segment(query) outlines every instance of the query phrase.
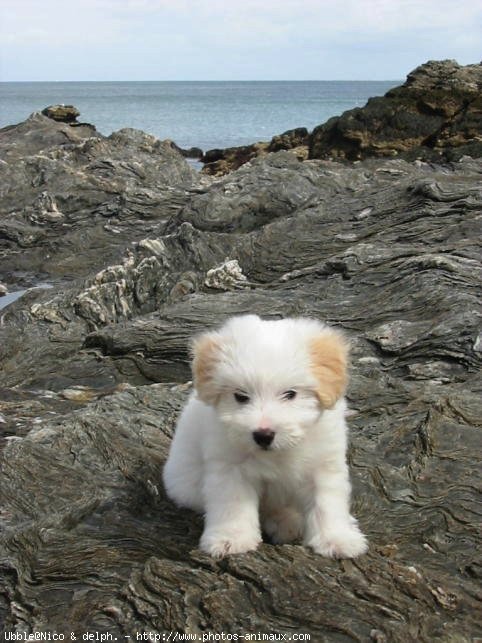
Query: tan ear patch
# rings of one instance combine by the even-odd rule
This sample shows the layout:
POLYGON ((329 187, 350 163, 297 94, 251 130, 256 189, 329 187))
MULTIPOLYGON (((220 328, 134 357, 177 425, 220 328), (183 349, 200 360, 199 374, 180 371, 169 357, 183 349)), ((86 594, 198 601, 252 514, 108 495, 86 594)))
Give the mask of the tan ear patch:
POLYGON ((327 329, 311 340, 309 347, 312 371, 317 381, 316 393, 324 408, 332 408, 343 395, 347 384, 347 373, 349 346, 347 341, 342 334, 331 329, 327 329))
POLYGON ((192 368, 194 385, 200 399, 208 404, 214 404, 217 398, 218 393, 214 386, 214 374, 220 351, 220 340, 215 334, 204 334, 195 339, 193 343, 193 355, 192 368))

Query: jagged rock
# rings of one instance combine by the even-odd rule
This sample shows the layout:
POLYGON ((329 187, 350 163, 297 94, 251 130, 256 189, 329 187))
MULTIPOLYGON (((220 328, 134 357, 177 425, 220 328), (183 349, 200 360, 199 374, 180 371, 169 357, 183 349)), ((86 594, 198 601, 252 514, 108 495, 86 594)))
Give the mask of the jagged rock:
POLYGON ((192 147, 190 148, 180 148, 180 153, 181 151, 182 156, 186 158, 201 159, 203 155, 203 150, 200 148, 196 147, 192 147))
POLYGON ((373 156, 382 157, 400 156, 404 158, 435 160, 442 158, 455 159, 467 154, 475 157, 482 156, 482 64, 462 66, 450 61, 431 61, 419 67, 409 74, 405 85, 389 90, 385 96, 370 99, 365 107, 350 110, 313 130, 310 139, 310 158, 328 158, 356 160, 373 156))
POLYGON ((238 261, 236 260, 227 260, 220 265, 208 270, 204 283, 209 288, 227 291, 246 287, 248 285, 246 276, 243 273, 238 261))
POLYGON ((203 155, 203 151, 197 147, 193 147, 185 149, 180 147, 173 141, 169 141, 171 147, 180 153, 183 157, 187 158, 200 159, 203 155))
POLYGON ((289 151, 296 156, 296 157, 299 161, 303 161, 308 160, 309 156, 309 147, 306 145, 302 145, 291 148, 289 151))
POLYGON ((213 176, 221 176, 240 167, 244 164, 258 157, 262 157, 271 152, 276 152, 282 150, 292 150, 300 160, 305 160, 308 156, 308 145, 309 141, 308 130, 302 127, 283 132, 283 134, 274 136, 269 143, 261 141, 251 145, 222 149, 213 149, 206 152, 200 159, 204 164, 202 171, 205 174, 213 176))
POLYGON ((307 129, 303 127, 289 130, 280 135, 277 135, 272 138, 268 148, 268 152, 274 152, 282 150, 288 150, 308 145, 309 141, 309 134, 307 129))
MULTIPOLYGON (((267 156, 265 160, 259 158, 242 167, 235 176, 228 175, 215 183, 208 191, 193 196, 187 208, 176 215, 170 220, 167 230, 173 230, 181 221, 189 221, 196 228, 207 230, 244 232, 255 229, 277 217, 283 216, 315 201, 319 198, 320 173, 313 167, 306 165, 301 168, 295 156, 285 151, 267 156)), ((333 189, 328 185, 324 184, 322 190, 333 189)))
POLYGON ((47 223, 54 223, 62 220, 65 218, 62 212, 59 211, 55 198, 50 195, 47 191, 43 191, 33 204, 31 208, 26 208, 25 213, 26 217, 31 223, 36 224, 43 225, 47 223))
POLYGON ((52 288, 30 290, 2 311, 0 330, 0 501, 0 617, 6 632, 109 633, 120 640, 145 632, 204 634, 209 632, 309 634, 312 641, 469 641, 478 635, 477 500, 481 405, 480 262, 481 161, 467 158, 445 165, 374 159, 352 165, 320 160, 299 163, 290 150, 268 154, 217 180, 200 182, 170 145, 136 131, 56 145, 21 156, 36 126, 69 127, 39 116, 16 130, 19 141, 8 140, 17 157, 0 166, 3 176, 0 215, 0 280, 36 279, 40 268, 57 281, 52 288), (352 375, 348 394, 351 434, 349 459, 354 485, 353 511, 370 541, 369 553, 354 562, 326 560, 298 545, 274 546, 266 542, 255 552, 214 562, 197 549, 203 518, 174 506, 164 495, 161 473, 175 422, 190 389, 189 344, 192 336, 225 320, 230 315, 248 312, 274 318, 290 315, 311 315, 344 329, 352 343, 352 375), (27 215, 54 207, 65 217, 57 222, 32 222, 27 215))
POLYGON ((406 83, 389 91, 384 97, 371 98, 364 107, 347 111, 316 127, 310 135, 305 127, 294 129, 273 137, 270 143, 260 142, 241 147, 210 150, 200 160, 205 164, 202 171, 207 175, 222 176, 259 156, 281 150, 291 150, 299 160, 314 159, 328 159, 353 161, 372 157, 418 159, 438 161, 459 159, 464 155, 482 158, 482 64, 460 66, 454 60, 441 61, 429 61, 409 74, 406 83))
POLYGON ((200 159, 204 164, 202 172, 212 176, 221 176, 240 167, 249 161, 259 156, 263 156, 267 153, 269 145, 267 142, 258 142, 251 145, 222 149, 215 149, 207 151, 200 159))
MULTIPOLYGON (((55 121, 39 112, 34 112, 27 120, 15 125, 11 125, 0 129, 0 159, 10 163, 18 161, 25 161, 26 157, 38 155, 48 149, 55 148, 57 155, 60 156, 62 148, 68 148, 73 144, 78 144, 90 138, 104 138, 92 124, 78 124, 75 128, 72 124, 55 121)), ((42 174, 31 178, 32 183, 42 181, 42 174)), ((4 193, 2 188, 2 199, 4 193)))
POLYGON ((34 114, 22 124, 0 130, 0 156, 5 162, 0 164, 0 250, 2 254, 2 265, 7 283, 21 270, 37 276, 33 281, 58 279, 65 275, 85 276, 105 266, 106 261, 120 259, 118 247, 129 240, 136 242, 158 227, 189 201, 191 189, 198 184, 197 174, 172 146, 138 130, 124 129, 105 137, 97 133, 92 126, 76 127, 55 121, 40 114, 34 114))

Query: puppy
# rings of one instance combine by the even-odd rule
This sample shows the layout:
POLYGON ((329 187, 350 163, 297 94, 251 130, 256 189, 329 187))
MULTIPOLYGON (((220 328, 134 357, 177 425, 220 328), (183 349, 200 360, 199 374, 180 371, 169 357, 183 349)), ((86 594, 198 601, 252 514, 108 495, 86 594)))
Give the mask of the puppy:
POLYGON ((181 414, 163 474, 167 494, 177 504, 205 514, 205 524, 199 547, 214 557, 253 551, 261 541, 262 529, 275 544, 300 539, 319 554, 330 557, 355 557, 367 551, 367 542, 349 511, 350 485, 345 455, 347 443, 344 394, 347 377, 348 345, 342 334, 315 320, 302 318, 267 321, 253 315, 234 317, 218 330, 198 336, 193 345, 193 373, 195 390, 181 414))

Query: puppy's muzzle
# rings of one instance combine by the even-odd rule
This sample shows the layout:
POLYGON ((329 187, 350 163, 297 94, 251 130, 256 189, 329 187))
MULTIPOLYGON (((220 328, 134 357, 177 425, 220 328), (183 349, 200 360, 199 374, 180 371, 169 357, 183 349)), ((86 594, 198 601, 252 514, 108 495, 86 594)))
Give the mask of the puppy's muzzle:
POLYGON ((254 440, 261 448, 266 449, 271 445, 273 441, 275 436, 275 432, 269 429, 259 429, 254 431, 252 435, 254 440))

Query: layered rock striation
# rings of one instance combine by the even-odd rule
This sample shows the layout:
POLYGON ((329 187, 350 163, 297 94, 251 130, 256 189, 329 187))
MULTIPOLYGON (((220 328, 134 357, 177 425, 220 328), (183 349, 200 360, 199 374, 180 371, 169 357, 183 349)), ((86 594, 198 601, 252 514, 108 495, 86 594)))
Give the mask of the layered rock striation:
POLYGON ((51 286, 31 289, 0 313, 0 500, 0 618, 6 632, 109 633, 120 640, 147 632, 222 633, 309 634, 314 641, 469 641, 477 636, 479 579, 477 510, 478 456, 481 411, 480 230, 482 161, 467 157, 445 164, 376 158, 353 164, 314 159, 300 163, 290 151, 271 152, 216 180, 197 175, 173 147, 139 131, 123 130, 108 137, 36 114, 21 125, 0 131, 0 279, 12 292, 42 282, 51 286), (354 486, 353 509, 370 541, 370 553, 352 562, 322 559, 298 544, 274 546, 265 541, 256 552, 215 562, 197 550, 203 519, 168 502, 160 475, 178 414, 191 389, 188 344, 193 334, 222 323, 229 315, 251 312, 270 317, 310 315, 345 330, 352 343, 352 375, 348 395, 351 433, 349 458, 354 486))

